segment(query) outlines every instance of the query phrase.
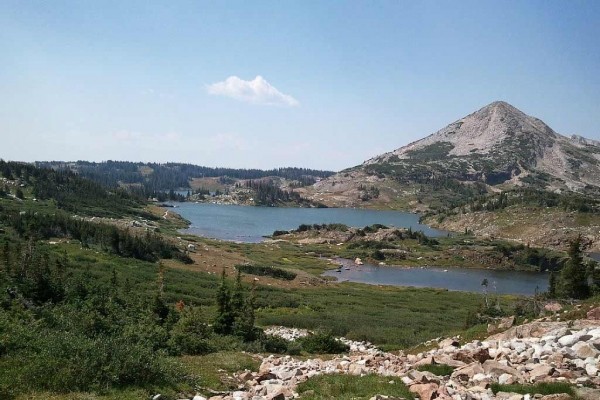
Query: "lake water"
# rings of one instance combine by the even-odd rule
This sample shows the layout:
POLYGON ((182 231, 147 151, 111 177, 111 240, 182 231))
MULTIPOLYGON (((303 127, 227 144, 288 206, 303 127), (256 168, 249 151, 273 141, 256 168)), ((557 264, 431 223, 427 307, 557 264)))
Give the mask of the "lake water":
POLYGON ((536 272, 505 271, 482 269, 439 268, 435 267, 419 268, 408 268, 388 266, 378 266, 367 264, 356 266, 351 260, 339 260, 348 270, 342 268, 341 273, 334 270, 326 271, 323 275, 335 277, 342 281, 347 281, 378 285, 409 286, 443 288, 455 291, 483 292, 481 283, 484 279, 488 279, 488 293, 534 295, 537 286, 539 291, 546 291, 548 286, 548 278, 549 274, 536 272))
POLYGON ((296 229, 300 224, 342 223, 354 227, 363 227, 377 223, 389 226, 411 228, 416 231, 422 231, 429 236, 444 236, 448 233, 419 224, 419 216, 415 214, 395 211, 382 211, 346 208, 292 208, 225 205, 185 202, 187 203, 171 203, 178 207, 174 210, 183 217, 190 221, 191 225, 185 232, 212 238, 253 243, 262 241, 266 235, 270 235, 276 230, 287 230, 296 229))

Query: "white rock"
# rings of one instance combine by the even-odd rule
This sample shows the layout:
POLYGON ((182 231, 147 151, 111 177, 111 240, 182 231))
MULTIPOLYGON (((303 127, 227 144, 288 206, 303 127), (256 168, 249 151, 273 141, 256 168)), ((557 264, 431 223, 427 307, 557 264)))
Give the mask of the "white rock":
POLYGON ((586 373, 590 376, 594 377, 597 376, 598 372, 598 368, 593 364, 586 364, 585 367, 586 373))
POLYGON ((558 339, 558 343, 562 346, 565 347, 569 347, 573 345, 579 341, 579 337, 574 335, 565 335, 558 339))
POLYGON ((478 373, 473 376, 472 380, 476 382, 482 381, 487 379, 487 375, 486 375, 482 373, 478 373))
POLYGON ((593 346, 585 342, 578 342, 572 346, 572 348, 575 352, 576 355, 580 358, 584 359, 590 357, 594 357, 598 355, 600 353, 593 346))
POLYGON ((600 338, 600 328, 596 328, 588 331, 588 334, 592 336, 594 338, 600 338))
POLYGON ((405 376, 401 378, 401 381, 407 386, 409 386, 413 384, 415 382, 407 376, 405 376))
POLYGON ((514 377, 510 374, 504 373, 505 374, 501 374, 498 379, 498 383, 503 385, 506 384, 513 384, 515 381, 514 377))

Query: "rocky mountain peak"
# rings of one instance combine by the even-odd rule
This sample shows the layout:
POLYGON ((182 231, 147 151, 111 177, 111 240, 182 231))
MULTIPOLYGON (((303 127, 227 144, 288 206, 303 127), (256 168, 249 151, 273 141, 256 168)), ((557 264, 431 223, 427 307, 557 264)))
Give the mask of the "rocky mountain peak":
POLYGON ((378 170, 386 170, 386 165, 399 176, 409 176, 411 181, 428 174, 447 175, 462 181, 480 180, 493 185, 509 181, 517 185, 522 185, 525 179, 538 185, 552 187, 557 190, 581 190, 587 185, 600 187, 600 152, 595 141, 575 136, 571 138, 560 135, 538 118, 528 115, 505 101, 495 101, 452 123, 427 137, 366 161, 361 165, 369 170, 377 166, 378 170))
POLYGON ((369 164, 396 159, 413 159, 417 153, 429 153, 435 149, 439 156, 470 156, 478 154, 483 155, 506 148, 515 143, 522 147, 536 147, 528 153, 533 154, 541 152, 540 147, 552 146, 553 141, 560 136, 539 119, 529 116, 515 107, 504 101, 496 101, 452 123, 440 130, 425 138, 367 161, 365 164, 369 164), (445 153, 437 151, 443 148, 448 151, 445 153))
MULTIPOLYGON (((539 119, 528 115, 505 101, 495 101, 474 112, 453 122, 429 136, 387 153, 376 156, 355 167, 343 171, 314 185, 315 198, 329 205, 356 205, 368 200, 382 204, 398 201, 412 201, 416 189, 430 205, 437 201, 447 202, 447 196, 463 196, 471 190, 506 190, 516 187, 529 187, 551 191, 573 191, 585 193, 598 193, 600 189, 600 142, 577 136, 567 137, 559 134, 539 119)), ((420 209, 421 203, 410 204, 416 209, 420 209)))

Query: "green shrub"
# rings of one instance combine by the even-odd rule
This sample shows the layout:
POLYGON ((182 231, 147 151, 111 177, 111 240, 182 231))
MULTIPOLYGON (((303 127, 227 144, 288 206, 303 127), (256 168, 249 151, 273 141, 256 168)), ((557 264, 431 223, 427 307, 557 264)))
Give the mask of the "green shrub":
POLYGON ((206 318, 198 307, 191 307, 183 310, 182 314, 179 320, 174 326, 171 332, 171 336, 168 342, 169 349, 174 354, 198 355, 210 353, 215 350, 210 343, 211 329, 206 322, 206 318))
POLYGON ((262 276, 269 276, 277 279, 288 280, 290 281, 296 278, 297 274, 282 269, 269 266, 257 266, 248 264, 236 265, 237 270, 248 274, 262 276))
POLYGON ((282 354, 287 352, 290 342, 280 337, 276 336, 267 335, 263 335, 260 340, 265 352, 272 353, 282 354))
POLYGON ((320 354, 336 354, 349 351, 349 347, 345 344, 334 337, 330 331, 325 332, 319 332, 303 337, 298 340, 304 350, 309 353, 320 354))
POLYGON ((496 383, 491 383, 491 388, 494 394, 501 392, 509 392, 523 394, 540 394, 545 395, 565 393, 571 396, 575 396, 574 390, 571 384, 560 382, 543 382, 532 385, 522 384, 503 385, 496 383))
POLYGON ((413 400, 414 396, 402 382, 399 377, 387 377, 375 375, 356 376, 336 374, 327 374, 313 377, 298 385, 298 391, 301 395, 301 399, 310 400, 332 399, 341 400, 368 399, 376 395, 384 395, 396 398, 403 398, 409 400, 413 400))
POLYGON ((422 371, 426 371, 438 376, 446 376, 451 375, 455 368, 445 364, 425 364, 427 365, 422 365, 418 367, 417 366, 417 370, 422 371))

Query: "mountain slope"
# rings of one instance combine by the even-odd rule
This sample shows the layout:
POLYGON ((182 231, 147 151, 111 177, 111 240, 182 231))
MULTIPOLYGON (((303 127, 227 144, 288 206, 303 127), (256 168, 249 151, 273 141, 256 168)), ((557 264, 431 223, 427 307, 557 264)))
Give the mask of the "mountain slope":
POLYGON ((493 186, 511 180, 515 184, 532 183, 522 179, 528 176, 550 175, 547 179, 549 188, 576 190, 583 190, 586 185, 600 186, 599 166, 600 162, 600 147, 590 141, 570 139, 557 133, 539 119, 529 116, 505 102, 495 102, 451 124, 432 135, 391 152, 374 158, 364 163, 364 167, 383 163, 400 164, 412 163, 427 166, 432 173, 438 171, 462 180, 471 181, 482 181, 493 186))
POLYGON ((530 187, 553 191, 596 192, 600 187, 600 147, 596 142, 579 137, 568 138, 557 133, 539 119, 529 116, 506 102, 496 101, 469 115, 422 139, 390 152, 369 159, 361 165, 344 171, 314 185, 315 195, 327 203, 327 199, 342 201, 345 192, 350 203, 360 204, 362 200, 378 205, 397 202, 403 198, 408 201, 399 203, 404 208, 417 209, 434 204, 443 192, 451 204, 454 196, 463 197, 519 187, 530 187), (369 185, 376 187, 384 198, 380 200, 364 194, 369 185), (434 191, 432 200, 424 194, 434 191))

